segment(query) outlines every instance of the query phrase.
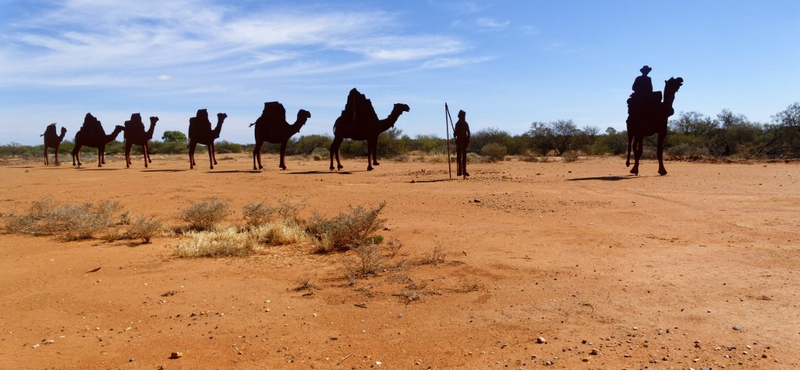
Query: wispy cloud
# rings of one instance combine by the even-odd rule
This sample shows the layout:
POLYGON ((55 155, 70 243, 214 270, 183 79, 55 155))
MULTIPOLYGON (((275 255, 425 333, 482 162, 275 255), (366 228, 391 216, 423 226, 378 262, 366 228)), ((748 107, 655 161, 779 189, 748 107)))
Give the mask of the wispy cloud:
POLYGON ((279 8, 244 9, 202 0, 195 1, 65 0, 57 5, 0 27, 4 36, 0 36, 0 84, 83 85, 132 83, 132 80, 172 77, 177 69, 186 74, 200 74, 223 70, 252 76, 264 68, 298 74, 360 66, 419 61, 421 65, 429 59, 458 54, 468 48, 464 41, 454 36, 430 34, 405 35, 400 21, 390 14, 379 10, 356 11, 290 10, 279 8))
POLYGON ((495 30, 500 29, 505 29, 510 25, 511 21, 499 21, 495 19, 487 17, 481 17, 476 20, 477 25, 485 29, 495 30))

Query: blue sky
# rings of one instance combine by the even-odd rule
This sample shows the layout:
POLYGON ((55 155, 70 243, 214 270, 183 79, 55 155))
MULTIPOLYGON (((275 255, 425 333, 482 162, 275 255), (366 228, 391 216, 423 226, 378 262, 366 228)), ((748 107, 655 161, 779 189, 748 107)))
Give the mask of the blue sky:
POLYGON ((664 79, 681 76, 685 81, 675 100, 675 111, 696 111, 712 117, 725 108, 763 124, 800 98, 800 2, 790 1, 538 1, 444 1, 440 0, 364 1, 68 0, 0 1, 0 143, 38 144, 45 125, 54 122, 67 127, 70 140, 89 111, 99 118, 108 130, 136 113, 161 117, 155 137, 167 130, 187 131, 189 118, 200 108, 229 114, 220 139, 243 143, 253 143, 251 123, 260 115, 264 101, 282 101, 291 123, 300 107, 313 113, 301 134, 329 134, 352 86, 371 98, 380 118, 386 116, 394 103, 403 102, 412 107, 395 126, 412 137, 421 134, 445 135, 443 105, 465 110, 473 131, 495 127, 515 135, 525 132, 532 122, 571 119, 579 126, 624 129, 627 96, 642 64, 650 65, 655 90, 662 90, 664 79))

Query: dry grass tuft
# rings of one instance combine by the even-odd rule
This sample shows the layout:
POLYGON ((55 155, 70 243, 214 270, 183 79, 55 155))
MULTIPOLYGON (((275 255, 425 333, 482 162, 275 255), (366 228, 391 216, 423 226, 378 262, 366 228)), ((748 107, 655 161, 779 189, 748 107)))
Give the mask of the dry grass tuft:
POLYGON ((289 245, 295 244, 304 245, 312 244, 313 239, 304 228, 295 223, 285 223, 276 222, 249 229, 250 236, 260 244, 265 244, 270 246, 289 245))
POLYGON ((215 258, 219 257, 242 256, 246 256, 252 253, 256 250, 257 241, 248 233, 241 233, 235 228, 228 228, 217 231, 189 231, 186 234, 190 239, 179 244, 176 251, 176 255, 180 257, 210 257, 215 258))

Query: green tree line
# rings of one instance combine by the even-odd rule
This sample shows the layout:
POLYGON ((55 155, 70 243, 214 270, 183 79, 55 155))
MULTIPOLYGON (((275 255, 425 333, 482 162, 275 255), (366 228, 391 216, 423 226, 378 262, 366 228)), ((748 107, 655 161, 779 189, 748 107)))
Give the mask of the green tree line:
MULTIPOLYGON (((668 158, 714 157, 757 158, 800 158, 800 103, 794 103, 772 117, 771 123, 752 122, 745 116, 725 109, 714 117, 706 116, 698 112, 680 112, 670 120, 665 148, 668 158)), ((627 132, 608 127, 603 132, 599 127, 589 126, 580 128, 571 120, 566 119, 547 122, 532 122, 528 131, 518 135, 512 135, 498 128, 487 128, 472 133, 468 151, 495 158, 507 155, 532 156, 553 155, 560 156, 569 153, 581 153, 585 155, 621 155, 627 152, 627 132)), ((380 135, 378 156, 388 158, 413 152, 424 154, 444 154, 447 150, 447 140, 433 135, 417 135, 413 139, 397 128, 393 128, 380 135)), ((330 135, 296 135, 287 144, 287 154, 326 156, 332 140, 330 135)), ((178 131, 166 131, 160 140, 152 140, 149 145, 151 154, 188 154, 186 135, 178 131)), ((21 157, 42 156, 43 145, 28 146, 15 143, 0 145, 0 157, 21 157)), ((254 144, 239 144, 221 140, 215 143, 216 153, 233 153, 252 152, 254 144)), ((367 156, 366 142, 345 140, 340 149, 341 154, 348 156, 367 156)), ((106 154, 124 154, 123 142, 115 141, 106 146, 106 154)), ((63 140, 59 152, 63 155, 69 155, 74 147, 74 142, 63 140)), ((655 137, 645 139, 645 156, 654 153, 655 137)), ((266 153, 278 153, 280 145, 265 143, 261 150, 266 153)), ((81 152, 92 153, 96 149, 84 147, 81 152)), ((140 155, 140 147, 134 146, 133 152, 140 155)), ((205 151, 204 146, 198 146, 198 151, 205 151)))

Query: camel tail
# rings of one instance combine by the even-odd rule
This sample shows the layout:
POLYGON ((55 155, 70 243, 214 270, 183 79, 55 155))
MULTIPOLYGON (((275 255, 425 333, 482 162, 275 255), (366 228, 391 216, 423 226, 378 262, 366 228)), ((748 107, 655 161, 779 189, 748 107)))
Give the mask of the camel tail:
POLYGON ((257 123, 253 123, 249 124, 248 128, 249 127, 252 127, 257 123))

